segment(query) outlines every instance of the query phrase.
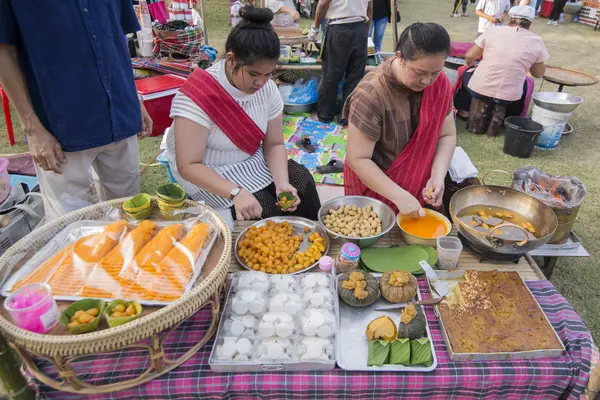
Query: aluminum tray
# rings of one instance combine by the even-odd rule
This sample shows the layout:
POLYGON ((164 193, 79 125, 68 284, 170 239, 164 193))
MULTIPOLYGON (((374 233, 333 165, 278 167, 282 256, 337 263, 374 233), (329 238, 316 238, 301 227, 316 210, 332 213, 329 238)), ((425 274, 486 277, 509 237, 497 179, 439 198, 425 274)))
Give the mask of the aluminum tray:
MULTIPOLYGON (((217 342, 224 337, 224 324, 226 319, 226 314, 230 308, 232 295, 236 290, 236 280, 238 275, 244 272, 230 274, 229 281, 229 289, 223 311, 220 317, 220 321, 215 340, 208 362, 213 372, 224 373, 232 372, 236 373, 245 372, 272 372, 295 371, 320 371, 334 370, 338 356, 337 347, 339 327, 336 332, 334 347, 335 356, 333 360, 328 361, 314 360, 292 361, 282 362, 264 363, 255 360, 245 361, 226 361, 216 359, 217 342)), ((340 321, 337 313, 339 308, 337 290, 333 295, 336 320, 340 321)), ((332 291, 335 290, 333 274, 331 276, 331 285, 332 291)), ((263 338, 253 337, 249 340, 261 339, 263 338)))
MULTIPOLYGON (((432 371, 437 367, 438 362, 428 321, 426 326, 427 336, 429 338, 432 352, 433 362, 431 366, 411 366, 397 365, 367 366, 368 354, 368 343, 365 337, 365 331, 368 324, 374 319, 381 316, 389 316, 396 324, 400 318, 400 310, 376 311, 375 308, 385 305, 391 304, 380 296, 374 303, 367 307, 362 308, 352 307, 342 302, 338 302, 339 306, 338 335, 337 363, 340 368, 351 371, 389 371, 412 372, 427 372, 432 371)), ((421 294, 418 290, 417 295, 418 300, 421 300, 421 294)), ((373 274, 376 278, 380 278, 382 274, 373 274)), ((337 291, 337 278, 336 281, 336 293, 337 291)), ((423 309, 424 306, 419 306, 423 309)))
MULTIPOLYGON (((87 220, 82 220, 73 223, 67 226, 53 238, 42 248, 15 273, 5 281, 0 289, 0 295, 6 297, 10 295, 10 290, 15 283, 36 269, 46 260, 65 246, 78 240, 82 237, 102 232, 105 226, 115 221, 87 220)), ((189 292, 200 275, 203 266, 218 235, 213 234, 210 240, 202 252, 199 258, 196 262, 196 271, 185 288, 184 293, 189 292)), ((165 306, 172 302, 149 300, 138 300, 140 304, 152 306, 165 306)), ((75 301, 82 299, 84 297, 78 296, 54 296, 54 300, 75 301)), ((182 222, 179 221, 154 221, 158 227, 164 227, 182 222)), ((129 225, 136 225, 137 222, 130 221, 129 225)), ((116 299, 101 299, 109 301, 116 299)))
MULTIPOLYGON (((435 307, 435 312, 439 319, 443 335, 451 360, 456 361, 475 361, 506 360, 533 359, 542 358, 553 358, 560 357, 566 350, 562 341, 549 321, 535 298, 529 289, 527 285, 523 282, 529 293, 544 316, 546 322, 552 329, 556 338, 561 345, 561 349, 553 349, 537 350, 503 353, 457 353, 453 351, 443 319, 442 320, 437 304, 435 307)), ((464 271, 435 271, 440 279, 446 281, 450 290, 461 280, 464 278, 464 271)), ((431 289, 431 285, 428 278, 429 287, 433 297, 439 297, 435 291, 431 289)))
MULTIPOLYGON (((330 247, 330 239, 323 225, 318 222, 299 217, 291 216, 288 217, 274 217, 261 220, 247 227, 237 238, 233 251, 237 261, 243 268, 251 271, 255 271, 248 267, 244 261, 240 258, 237 251, 239 242, 244 239, 247 232, 252 226, 256 227, 260 227, 266 224, 267 221, 273 221, 276 223, 289 222, 294 228, 294 235, 303 235, 303 241, 299 250, 300 251, 304 251, 311 245, 304 230, 307 226, 312 232, 317 231, 322 238, 325 246, 325 251, 322 255, 327 255, 330 247)), ((294 275, 308 271, 318 265, 318 261, 308 267, 300 271, 289 274, 294 275)))

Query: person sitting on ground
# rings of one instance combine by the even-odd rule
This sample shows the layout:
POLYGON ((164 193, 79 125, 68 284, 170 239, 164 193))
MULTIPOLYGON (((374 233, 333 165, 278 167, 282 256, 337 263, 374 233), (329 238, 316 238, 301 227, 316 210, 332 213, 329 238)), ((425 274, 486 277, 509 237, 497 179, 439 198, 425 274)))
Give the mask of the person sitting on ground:
POLYGON ((529 103, 525 98, 532 92, 533 82, 524 86, 529 71, 534 78, 542 78, 545 71, 544 63, 549 56, 542 38, 528 30, 536 14, 533 7, 525 6, 512 7, 509 13, 510 19, 508 26, 492 27, 476 40, 474 45, 468 52, 466 56, 467 67, 460 68, 454 104, 464 118, 468 115, 467 129, 475 133, 486 133, 491 136, 497 135, 506 116, 521 115, 524 108, 528 107, 529 103), (475 61, 482 57, 478 66, 474 68, 475 61))
POLYGON ((479 18, 477 38, 492 26, 502 25, 507 14, 511 6, 510 0, 479 0, 476 7, 476 14, 479 18))
POLYGON ((450 83, 443 71, 445 60, 450 51, 450 38, 443 26, 433 23, 415 23, 406 28, 401 34, 396 49, 396 56, 385 61, 374 71, 367 74, 347 100, 343 113, 349 122, 347 148, 344 174, 346 195, 359 195, 372 197, 383 201, 404 215, 424 215, 423 205, 427 203, 437 208, 442 204, 445 177, 456 146, 456 131, 452 105, 452 95, 450 83))
POLYGON ((229 34, 225 46, 226 58, 206 70, 196 68, 173 100, 170 116, 175 119, 167 134, 167 158, 175 179, 193 200, 201 201, 218 210, 231 209, 233 217, 239 220, 252 220, 282 215, 284 211, 278 205, 277 196, 285 192, 291 193, 297 200, 285 213, 316 220, 320 202, 313 177, 306 168, 287 158, 282 132, 282 117, 283 103, 276 85, 271 79, 279 58, 280 48, 279 38, 270 24, 274 14, 268 9, 243 7, 240 12, 242 20, 229 34))
POLYGON ((269 8, 275 15, 271 25, 276 28, 298 28, 298 22, 300 19, 300 15, 296 9, 292 0, 266 0, 265 3, 266 8, 269 8))

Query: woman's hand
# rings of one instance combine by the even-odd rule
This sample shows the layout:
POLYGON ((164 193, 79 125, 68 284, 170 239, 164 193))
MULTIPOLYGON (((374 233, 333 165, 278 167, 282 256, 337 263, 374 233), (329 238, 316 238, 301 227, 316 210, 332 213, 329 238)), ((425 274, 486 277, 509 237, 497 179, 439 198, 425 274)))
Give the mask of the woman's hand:
POLYGON ((288 212, 292 212, 296 210, 301 201, 299 197, 296 189, 292 185, 288 183, 285 183, 280 185, 276 186, 276 194, 278 198, 280 194, 280 193, 287 192, 289 192, 293 194, 296 199, 293 205, 290 207, 282 211, 288 212))
POLYGON ((262 208, 258 201, 254 195, 243 188, 238 195, 234 198, 233 202, 235 207, 236 213, 236 217, 238 221, 249 220, 256 220, 261 219, 262 215, 262 208))
POLYGON ((434 207, 440 207, 442 203, 443 196, 444 190, 444 181, 439 179, 432 176, 428 181, 425 188, 423 190, 423 197, 426 203, 431 205, 434 207))
POLYGON ((296 22, 298 22, 299 21, 301 17, 299 13, 296 11, 294 11, 291 16, 292 16, 293 20, 296 22))
POLYGON ((394 202, 398 209, 400 214, 404 216, 422 217, 425 216, 425 212, 416 198, 406 191, 405 193, 394 202))

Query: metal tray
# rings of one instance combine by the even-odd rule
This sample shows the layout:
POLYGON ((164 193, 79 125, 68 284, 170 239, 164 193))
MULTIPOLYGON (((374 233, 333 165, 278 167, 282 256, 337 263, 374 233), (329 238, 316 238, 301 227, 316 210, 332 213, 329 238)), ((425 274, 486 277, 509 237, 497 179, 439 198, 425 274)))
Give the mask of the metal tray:
MULTIPOLYGON (((365 331, 368 324, 374 319, 381 316, 389 316, 397 324, 400 318, 400 310, 376 311, 375 308, 385 305, 391 304, 380 296, 374 303, 367 307, 362 308, 352 307, 343 302, 338 302, 339 306, 339 314, 338 327, 339 331, 337 341, 338 347, 337 351, 338 359, 337 363, 340 368, 351 371, 389 371, 412 372, 427 372, 432 371, 438 366, 438 361, 428 321, 426 325, 427 336, 430 341, 433 361, 430 366, 413 366, 395 365, 367 366, 368 354, 368 345, 365 335, 365 331)), ((420 290, 417 293, 418 300, 422 300, 420 290)), ((380 278, 382 274, 373 274, 376 278, 380 278)), ((337 276, 335 282, 337 293, 337 276)), ((420 306, 424 312, 423 306, 420 306)))
MULTIPOLYGON (((288 222, 293 226, 295 235, 303 235, 303 241, 299 250, 300 251, 304 251, 311 245, 304 230, 305 226, 309 228, 311 232, 317 231, 322 238, 325 246, 325 251, 322 255, 326 255, 329 251, 330 245, 330 239, 323 225, 318 222, 299 217, 290 216, 288 217, 274 217, 261 220, 247 227, 237 238, 233 251, 237 261, 243 268, 251 271, 255 271, 248 267, 244 261, 240 258, 237 251, 239 242, 244 239, 247 232, 251 227, 260 227, 264 225, 269 221, 273 221, 276 223, 288 222)), ((308 267, 300 271, 289 274, 294 275, 308 271, 318 265, 318 261, 308 267)))
MULTIPOLYGON (((288 361, 281 362, 265 363, 256 360, 244 361, 238 361, 220 360, 216 359, 217 342, 224 337, 225 328, 223 326, 226 320, 229 315, 226 315, 231 308, 230 305, 233 293, 237 290, 236 283, 237 276, 246 272, 238 272, 229 275, 229 288, 226 300, 220 320, 215 340, 208 362, 213 372, 224 373, 232 372, 236 373, 245 372, 272 372, 295 371, 325 371, 334 370, 338 356, 337 346, 339 331, 339 326, 336 332, 334 347, 335 356, 333 360, 328 361, 316 360, 288 361)), ((334 302, 334 310, 337 322, 340 318, 337 314, 339 308, 337 292, 335 289, 333 275, 331 273, 331 285, 334 302)), ((263 339, 260 337, 247 337, 252 341, 263 339)), ((298 335, 292 335, 291 340, 297 339, 298 335)))
MULTIPOLYGON (((546 322, 552 329, 556 338, 561 345, 561 349, 552 349, 497 353, 457 353, 453 351, 444 322, 441 316, 437 304, 435 307, 435 312, 439 319, 443 335, 451 360, 456 361, 475 361, 506 360, 533 359, 542 358, 556 358, 561 356, 566 350, 562 341, 551 324, 535 298, 527 286, 522 282, 527 289, 535 303, 538 307, 544 316, 546 322)), ((450 291, 460 280, 464 279, 464 271, 435 271, 440 279, 446 281, 450 291)), ((439 297, 435 291, 431 289, 431 284, 428 277, 429 287, 433 297, 439 297)))
MULTIPOLYGON (((87 220, 81 220, 68 225, 43 247, 15 273, 6 280, 0 289, 0 295, 6 297, 10 295, 10 290, 15 283, 39 267, 42 263, 67 245, 76 241, 82 237, 102 232, 105 226, 115 221, 87 220)), ((196 271, 188 283, 184 291, 185 294, 191 289, 199 276, 202 268, 218 235, 213 233, 211 239, 206 245, 195 265, 196 271)), ((153 306, 163 306, 172 303, 167 301, 139 300, 139 304, 153 306)), ((74 301, 82 299, 84 297, 76 296, 53 296, 55 300, 74 301)), ((158 227, 164 227, 182 222, 154 221, 158 227)), ((136 225, 137 222, 130 221, 129 225, 136 225)), ((116 299, 101 299, 109 301, 116 299)))

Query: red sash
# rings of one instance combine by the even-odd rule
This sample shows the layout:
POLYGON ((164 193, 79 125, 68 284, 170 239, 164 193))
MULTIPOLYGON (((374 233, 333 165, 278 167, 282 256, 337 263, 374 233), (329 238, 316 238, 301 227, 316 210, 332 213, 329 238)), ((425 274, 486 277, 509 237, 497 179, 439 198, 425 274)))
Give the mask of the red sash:
POLYGON ((179 91, 188 97, 205 112, 208 116, 239 149, 250 155, 254 155, 258 149, 264 137, 264 133, 235 100, 219 83, 212 75, 200 68, 196 68, 179 91))
MULTIPOLYGON (((432 165, 441 128, 450 108, 452 98, 450 83, 443 71, 435 82, 429 87, 424 90, 420 113, 420 123, 410 140, 385 173, 391 179, 401 187, 413 195, 423 205, 422 191, 430 177, 432 165)), ((397 207, 390 201, 367 187, 349 167, 346 162, 344 171, 345 195, 361 195, 378 199, 389 205, 397 212, 397 207)))

